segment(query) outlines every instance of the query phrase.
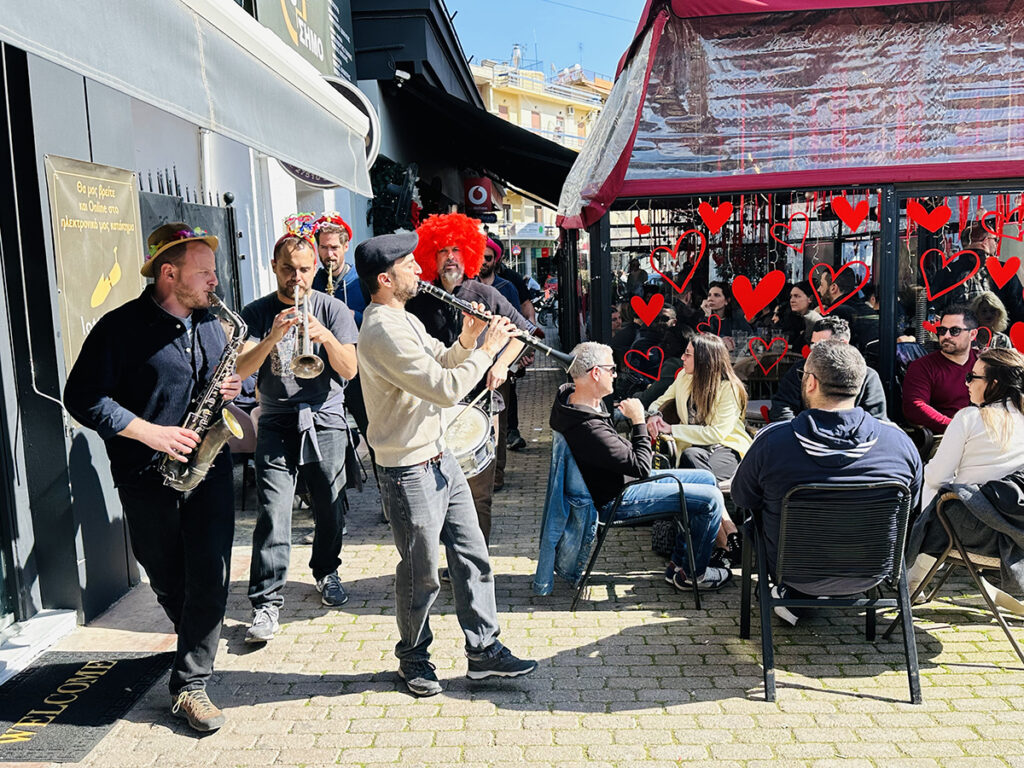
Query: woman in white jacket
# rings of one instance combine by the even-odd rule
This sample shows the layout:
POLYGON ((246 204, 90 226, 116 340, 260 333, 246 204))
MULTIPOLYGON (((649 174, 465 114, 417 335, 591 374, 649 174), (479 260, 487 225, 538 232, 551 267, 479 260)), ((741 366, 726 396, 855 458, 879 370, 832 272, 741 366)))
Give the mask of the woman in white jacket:
MULTIPOLYGON (((925 467, 921 509, 926 511, 916 525, 926 526, 920 554, 916 558, 908 575, 912 592, 935 562, 934 555, 945 549, 947 537, 939 522, 930 512, 930 506, 943 487, 952 484, 981 484, 1002 478, 1024 467, 1024 356, 1012 349, 990 349, 979 356, 971 372, 966 375, 971 404, 954 415, 933 457, 925 467)), ((986 587, 1001 606, 1016 613, 1024 613, 1024 605, 986 583, 986 587)), ((951 516, 950 523, 956 529, 958 520, 951 516)))

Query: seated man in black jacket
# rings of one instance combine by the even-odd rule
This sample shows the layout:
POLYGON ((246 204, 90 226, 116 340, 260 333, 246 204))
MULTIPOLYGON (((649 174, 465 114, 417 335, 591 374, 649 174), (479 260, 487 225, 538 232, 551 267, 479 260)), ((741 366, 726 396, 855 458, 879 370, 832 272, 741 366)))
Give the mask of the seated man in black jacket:
MULTIPOLYGON (((776 395, 772 400, 769 418, 771 422, 791 420, 801 413, 805 408, 801 395, 801 384, 805 364, 801 363, 791 366, 780 382, 776 395)), ((876 418, 882 420, 888 420, 885 395, 879 376, 875 370, 868 367, 861 387, 854 404, 876 418)), ((851 334, 848 321, 835 316, 825 316, 813 326, 811 344, 830 339, 845 343, 850 343, 851 334)))
MULTIPOLYGON (((652 470, 653 451, 646 427, 644 406, 636 399, 624 399, 616 408, 631 422, 630 439, 626 440, 617 433, 602 399, 611 394, 616 373, 611 347, 594 342, 583 342, 572 350, 574 361, 568 372, 574 381, 560 388, 551 412, 550 427, 563 435, 596 507, 604 515, 627 481, 652 475, 666 475, 666 480, 629 487, 616 514, 619 519, 659 511, 671 512, 679 509, 679 485, 671 476, 683 482, 699 590, 719 589, 732 578, 729 570, 708 565, 724 511, 724 499, 711 472, 696 469, 652 470)), ((687 562, 685 536, 679 535, 665 575, 666 580, 681 591, 692 589, 691 578, 682 565, 687 562)))

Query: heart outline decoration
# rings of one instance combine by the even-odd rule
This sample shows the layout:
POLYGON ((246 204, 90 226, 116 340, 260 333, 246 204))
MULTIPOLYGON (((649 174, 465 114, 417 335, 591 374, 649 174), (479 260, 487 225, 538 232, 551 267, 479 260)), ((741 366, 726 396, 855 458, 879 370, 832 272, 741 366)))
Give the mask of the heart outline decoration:
POLYGON ((626 352, 624 356, 624 362, 627 367, 640 375, 657 382, 660 378, 661 372, 665 357, 664 349, 656 345, 648 348, 646 353, 636 349, 631 349, 626 352), (661 359, 658 365, 657 375, 653 376, 638 369, 629 363, 629 354, 636 354, 650 361, 650 355, 656 350, 661 353, 661 359))
POLYGON ((732 203, 727 201, 714 208, 708 202, 701 202, 698 207, 698 214, 708 228, 711 234, 717 234, 732 215, 734 211, 734 207, 732 203))
MULTIPOLYGON (((933 322, 926 320, 922 322, 923 329, 933 334, 937 334, 937 325, 933 322)), ((923 340, 919 340, 919 343, 923 343, 923 340)))
POLYGON ((721 332, 721 324, 722 320, 720 316, 716 314, 712 314, 703 321, 699 322, 696 327, 697 331, 702 334, 709 333, 712 335, 720 336, 721 332), (717 329, 712 332, 712 320, 717 325, 717 329), (702 327, 706 327, 708 332, 702 331, 702 327))
POLYGON ((970 250, 961 250, 951 255, 947 258, 945 252, 936 248, 931 248, 923 252, 919 260, 919 264, 926 289, 927 297, 929 301, 945 295, 974 277, 981 268, 981 259, 977 252, 970 250), (924 263, 927 255, 933 252, 938 253, 942 258, 942 270, 965 254, 969 254, 973 256, 976 262, 975 266, 970 272, 957 282, 933 295, 928 276, 924 269, 924 263))
POLYGON ((982 228, 987 232, 997 237, 1012 239, 1019 242, 1024 241, 1024 204, 1010 210, 1005 218, 997 219, 997 226, 1000 232, 994 232, 986 226, 986 220, 990 217, 999 215, 997 211, 991 211, 983 214, 980 221, 982 228), (1017 215, 1016 223, 1018 226, 1018 232, 1017 236, 1006 234, 1001 225, 1008 223, 1013 223, 1010 218, 1015 211, 1017 215))
POLYGON ((748 322, 778 296, 786 282, 786 274, 780 270, 773 270, 758 282, 757 286, 753 287, 749 278, 743 275, 736 277, 732 284, 732 293, 734 298, 740 305, 748 322))
POLYGON ((937 206, 930 211, 926 210, 922 204, 915 200, 907 200, 906 213, 912 221, 934 233, 943 227, 949 220, 952 213, 951 209, 945 204, 937 206))
POLYGON ((979 326, 977 330, 978 334, 975 339, 975 343, 980 351, 986 351, 991 346, 993 338, 992 330, 986 326, 979 326), (981 344, 979 340, 982 331, 987 332, 987 340, 985 344, 981 344))
POLYGON ((787 341, 784 337, 775 336, 769 342, 761 337, 754 337, 748 340, 748 349, 762 371, 766 375, 779 364, 790 348, 787 341), (783 351, 771 365, 765 368, 760 358, 754 350, 753 346, 755 342, 760 342, 765 348, 763 352, 766 355, 774 345, 777 340, 783 342, 783 351))
POLYGON ((1012 256, 1004 263, 994 256, 988 256, 985 261, 985 265, 994 283, 1001 289, 1010 281, 1019 269, 1021 265, 1021 259, 1016 256, 1012 256))
POLYGON ((772 226, 769 232, 771 238, 785 247, 793 249, 798 253, 803 254, 804 250, 804 246, 809 232, 809 218, 807 214, 798 210, 792 214, 789 219, 787 224, 779 223, 772 226), (775 229, 779 227, 785 228, 787 232, 791 232, 793 220, 798 217, 802 217, 805 222, 805 226, 804 233, 799 246, 793 245, 779 238, 775 233, 775 229))
POLYGON ((682 294, 703 258, 707 245, 707 241, 703 233, 696 229, 691 229, 683 232, 677 239, 674 248, 670 249, 666 246, 658 246, 650 253, 650 262, 652 269, 660 275, 677 293, 682 294), (675 282, 658 269, 654 256, 659 250, 671 254, 672 261, 677 261, 679 248, 683 241, 689 234, 696 234, 700 239, 700 249, 691 269, 683 281, 682 286, 677 286, 675 282))
POLYGON ((856 207, 852 207, 847 197, 843 195, 839 197, 833 197, 831 201, 832 210, 847 227, 852 232, 856 232, 870 213, 870 202, 866 199, 857 203, 856 207))
POLYGON ((642 223, 639 215, 634 217, 633 223, 636 230, 639 236, 642 236, 647 234, 651 231, 652 227, 650 225, 646 225, 642 223))
POLYGON ((831 266, 825 263, 816 264, 811 268, 808 279, 822 315, 826 315, 857 294, 870 280, 870 268, 864 261, 854 260, 843 265, 838 271, 834 271, 831 266), (818 292, 814 274, 815 270, 821 267, 828 270, 834 283, 837 275, 856 264, 865 267, 865 273, 860 283, 848 294, 826 309, 818 292))
POLYGON ((1024 322, 1020 321, 1016 321, 1010 328, 1008 334, 1012 344, 1017 351, 1024 354, 1024 322))
POLYGON ((641 296, 632 296, 629 303, 637 316, 648 328, 664 307, 664 295, 657 293, 651 297, 650 301, 645 303, 641 296))

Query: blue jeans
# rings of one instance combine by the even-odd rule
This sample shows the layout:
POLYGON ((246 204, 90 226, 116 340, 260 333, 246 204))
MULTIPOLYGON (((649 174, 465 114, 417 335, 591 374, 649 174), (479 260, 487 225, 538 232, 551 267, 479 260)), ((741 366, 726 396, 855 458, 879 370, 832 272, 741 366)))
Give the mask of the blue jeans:
POLYGON ((282 589, 286 582, 290 558, 292 510, 297 478, 301 474, 311 497, 314 520, 314 538, 309 566, 315 579, 319 580, 338 569, 341 562, 343 519, 343 497, 346 481, 345 466, 347 435, 344 429, 317 428, 317 440, 322 456, 320 462, 298 465, 300 436, 297 429, 279 429, 261 423, 258 431, 255 457, 259 511, 253 537, 248 596, 254 607, 270 604, 279 607, 283 604, 282 589))
MULTIPOLYGON (((620 519, 660 512, 673 512, 679 509, 679 485, 668 477, 678 478, 684 485, 684 492, 694 550, 695 565, 698 579, 708 564, 725 509, 724 498, 716 483, 715 476, 706 470, 692 469, 674 469, 670 470, 652 470, 651 476, 665 476, 665 480, 633 486, 626 490, 617 515, 620 519)), ((677 537, 671 560, 677 566, 683 566, 687 561, 685 538, 681 533, 677 537)))
POLYGON ((495 599, 493 576, 486 543, 480 528, 469 487, 462 471, 451 453, 446 450, 439 461, 406 467, 378 467, 383 502, 388 514, 396 547, 401 558, 396 570, 396 616, 400 637, 395 652, 400 661, 416 662, 427 660, 433 636, 429 626, 429 611, 439 591, 439 542, 445 545, 458 619, 466 640, 466 652, 471 655, 495 653, 501 649, 495 599))

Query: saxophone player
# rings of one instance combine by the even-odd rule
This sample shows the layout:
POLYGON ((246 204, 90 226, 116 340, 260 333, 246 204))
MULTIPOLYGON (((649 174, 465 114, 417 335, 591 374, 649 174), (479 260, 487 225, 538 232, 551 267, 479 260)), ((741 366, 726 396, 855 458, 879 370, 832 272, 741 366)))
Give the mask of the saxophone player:
MULTIPOLYGON (((179 221, 156 228, 148 238, 149 253, 140 273, 154 280, 138 297, 104 315, 88 335, 67 380, 63 398, 70 415, 103 437, 136 558, 149 576, 151 586, 177 633, 177 648, 169 683, 173 714, 186 720, 193 729, 206 732, 218 729, 224 722, 224 713, 211 702, 205 689, 212 672, 226 604, 234 523, 234 507, 230 452, 224 447, 203 482, 187 495, 165 485, 157 469, 163 454, 184 462, 202 441, 199 433, 181 427, 194 395, 209 386, 228 341, 219 320, 211 313, 209 295, 217 285, 215 254, 217 238, 179 221)), ((241 378, 235 373, 224 378, 219 391, 226 401, 240 392, 241 378)))
POLYGON ((351 312, 342 302, 311 288, 317 260, 313 239, 313 215, 299 214, 286 220, 286 233, 275 243, 271 265, 277 281, 277 290, 250 303, 240 312, 249 329, 249 339, 238 357, 238 371, 244 378, 257 371, 261 406, 255 455, 259 512, 253 538, 248 594, 254 613, 245 641, 264 644, 276 634, 290 558, 291 515, 297 477, 302 477, 309 492, 314 519, 314 537, 309 565, 323 606, 339 607, 349 600, 338 575, 343 533, 343 495, 346 482, 345 461, 348 436, 344 405, 344 385, 357 374, 356 348, 357 329, 351 312))

